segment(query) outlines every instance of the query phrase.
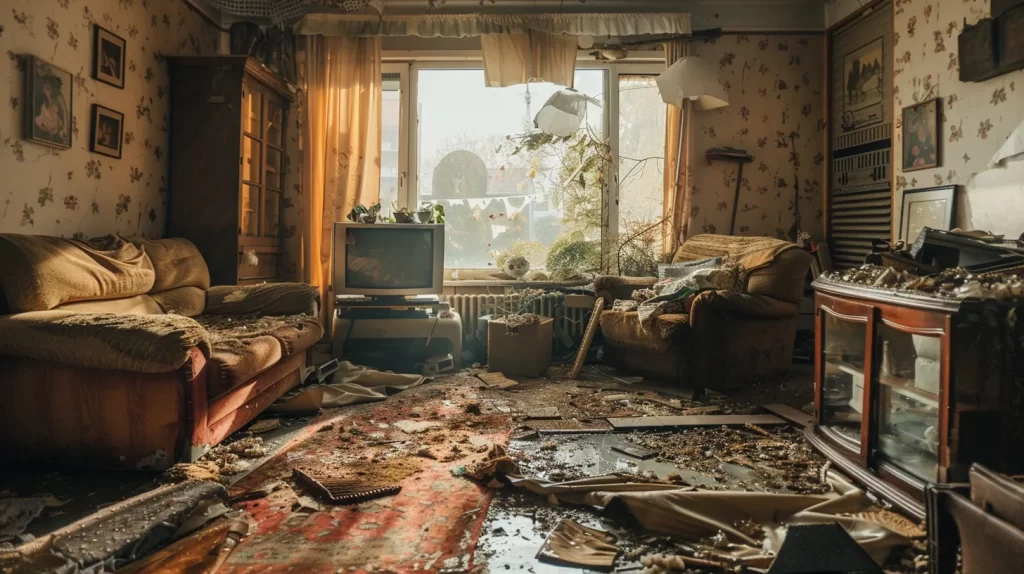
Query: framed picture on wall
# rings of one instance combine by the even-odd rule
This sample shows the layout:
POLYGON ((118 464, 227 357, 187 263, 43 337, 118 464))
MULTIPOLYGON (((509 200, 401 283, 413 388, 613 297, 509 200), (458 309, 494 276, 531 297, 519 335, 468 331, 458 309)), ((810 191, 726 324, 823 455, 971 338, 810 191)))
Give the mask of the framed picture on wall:
POLYGON ((941 101, 938 97, 903 109, 902 114, 902 167, 904 172, 940 167, 940 123, 941 101))
POLYGON ((25 97, 23 125, 23 137, 27 140, 62 149, 70 148, 72 143, 72 75, 67 72, 33 56, 25 56, 25 97))
POLYGON ((126 43, 124 39, 98 25, 94 25, 94 35, 93 78, 116 87, 123 89, 125 84, 125 59, 126 43))
POLYGON ((122 154, 123 128, 124 115, 116 111, 93 103, 90 136, 90 151, 120 159, 122 154))
POLYGON ((947 231, 951 229, 955 212, 957 185, 948 185, 921 189, 904 191, 902 200, 901 221, 899 239, 911 244, 915 241, 923 228, 927 227, 934 229, 947 231))

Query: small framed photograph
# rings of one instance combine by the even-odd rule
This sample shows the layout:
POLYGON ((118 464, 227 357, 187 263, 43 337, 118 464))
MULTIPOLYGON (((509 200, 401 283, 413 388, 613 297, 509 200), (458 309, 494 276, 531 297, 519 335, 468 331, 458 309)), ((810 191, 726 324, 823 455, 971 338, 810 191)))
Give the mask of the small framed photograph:
POLYGON ((93 103, 92 108, 92 117, 90 135, 90 151, 120 159, 122 153, 123 127, 124 115, 111 109, 93 103))
POLYGON ((912 244, 925 227, 947 231, 952 228, 954 215, 957 190, 957 185, 943 186, 913 190, 908 190, 903 192, 900 232, 899 239, 912 244))
POLYGON ((123 89, 125 80, 125 59, 126 43, 124 39, 98 25, 94 25, 94 45, 93 78, 116 87, 123 89))
POLYGON ((937 98, 902 109, 902 164, 904 172, 940 167, 940 124, 941 100, 937 98))
POLYGON ((23 139, 54 147, 65 149, 70 148, 72 143, 72 106, 73 76, 67 72, 33 56, 25 56, 25 99, 23 125, 23 139))

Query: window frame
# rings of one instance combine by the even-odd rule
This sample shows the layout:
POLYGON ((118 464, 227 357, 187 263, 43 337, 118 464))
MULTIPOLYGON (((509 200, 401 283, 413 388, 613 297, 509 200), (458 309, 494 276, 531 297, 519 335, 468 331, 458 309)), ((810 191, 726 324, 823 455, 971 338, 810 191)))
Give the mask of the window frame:
MULTIPOLYGON (((405 62, 384 62, 381 71, 401 73, 400 104, 400 177, 398 206, 415 210, 419 203, 419 159, 418 150, 419 119, 416 106, 411 104, 418 100, 418 71, 423 70, 450 69, 482 69, 482 61, 479 56, 456 59, 458 57, 413 59, 405 62)), ((611 62, 579 59, 576 63, 576 69, 599 69, 604 71, 605 104, 602 108, 602 126, 607 136, 612 157, 617 169, 619 164, 619 76, 658 75, 665 69, 664 62, 611 62)), ((609 179, 602 195, 602 220, 601 237, 603 266, 608 272, 617 273, 616 248, 619 232, 619 192, 618 177, 609 179)))

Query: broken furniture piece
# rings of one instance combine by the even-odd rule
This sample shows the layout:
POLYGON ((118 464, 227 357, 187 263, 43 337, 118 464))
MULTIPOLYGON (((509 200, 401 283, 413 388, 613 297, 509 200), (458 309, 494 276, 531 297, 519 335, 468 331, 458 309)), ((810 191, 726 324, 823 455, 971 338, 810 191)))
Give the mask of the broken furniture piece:
MULTIPOLYGON (((697 295, 688 314, 662 314, 654 320, 653 328, 642 329, 636 311, 605 310, 600 317, 605 362, 623 371, 639 374, 649 379, 675 381, 681 386, 723 391, 784 373, 791 363, 805 278, 810 266, 810 255, 793 243, 766 237, 738 237, 702 234, 690 238, 679 247, 673 258, 674 263, 693 262, 719 257, 735 260, 749 272, 742 292, 705 290, 697 295)), ((595 289, 608 305, 617 299, 630 299, 636 289, 652 287, 658 279, 602 276, 595 281, 595 289)))
POLYGON ((318 319, 319 293, 316 287, 293 283, 212 287, 207 263, 196 247, 187 240, 111 236, 85 241, 53 237, 0 234, 0 298, 9 306, 0 317, 0 390, 0 455, 9 458, 108 468, 164 470, 178 461, 192 461, 245 425, 281 395, 301 382, 307 351, 324 334, 318 319))
POLYGON ((318 497, 335 504, 351 504, 397 494, 402 490, 400 485, 381 485, 358 480, 333 478, 328 476, 313 475, 300 469, 293 469, 293 477, 306 489, 313 493, 318 497))
POLYGON ((864 286, 841 280, 850 274, 869 274, 868 268, 836 274, 824 274, 814 282, 816 312, 815 425, 806 430, 811 444, 855 480, 917 519, 925 518, 924 491, 929 483, 963 482, 972 463, 982 463, 1000 472, 1024 473, 1024 396, 1019 384, 1024 361, 1019 315, 1024 311, 1024 299, 956 299, 953 290, 939 289, 933 293, 888 287, 864 286))
POLYGON ((933 574, 981 574, 1019 571, 1024 560, 1024 485, 979 465, 973 465, 969 472, 969 484, 931 485, 927 491, 929 549, 933 574), (957 566, 962 560, 962 569, 957 566))
POLYGON ((714 161, 728 162, 737 164, 737 172, 729 231, 728 235, 732 236, 735 232, 735 225, 739 198, 742 185, 743 176, 742 176, 744 164, 753 162, 753 157, 744 150, 728 147, 724 148, 714 148, 710 149, 705 152, 705 158, 709 165, 714 161))

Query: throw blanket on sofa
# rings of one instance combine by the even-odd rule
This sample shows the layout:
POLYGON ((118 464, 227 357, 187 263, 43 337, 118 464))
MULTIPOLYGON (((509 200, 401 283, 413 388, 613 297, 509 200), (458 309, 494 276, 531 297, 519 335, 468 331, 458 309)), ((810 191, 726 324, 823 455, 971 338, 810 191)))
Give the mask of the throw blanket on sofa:
POLYGON ((89 368, 121 370, 143 373, 159 373, 172 372, 183 366, 190 356, 192 348, 197 347, 208 357, 211 352, 211 344, 207 332, 195 320, 175 315, 143 315, 76 312, 53 310, 0 316, 0 355, 55 362, 89 368))
POLYGON ((795 244, 784 240, 766 237, 749 237, 707 234, 700 234, 687 239, 678 249, 673 258, 673 262, 691 261, 719 257, 736 262, 748 272, 754 271, 771 264, 778 255, 786 250, 799 247, 795 244))

